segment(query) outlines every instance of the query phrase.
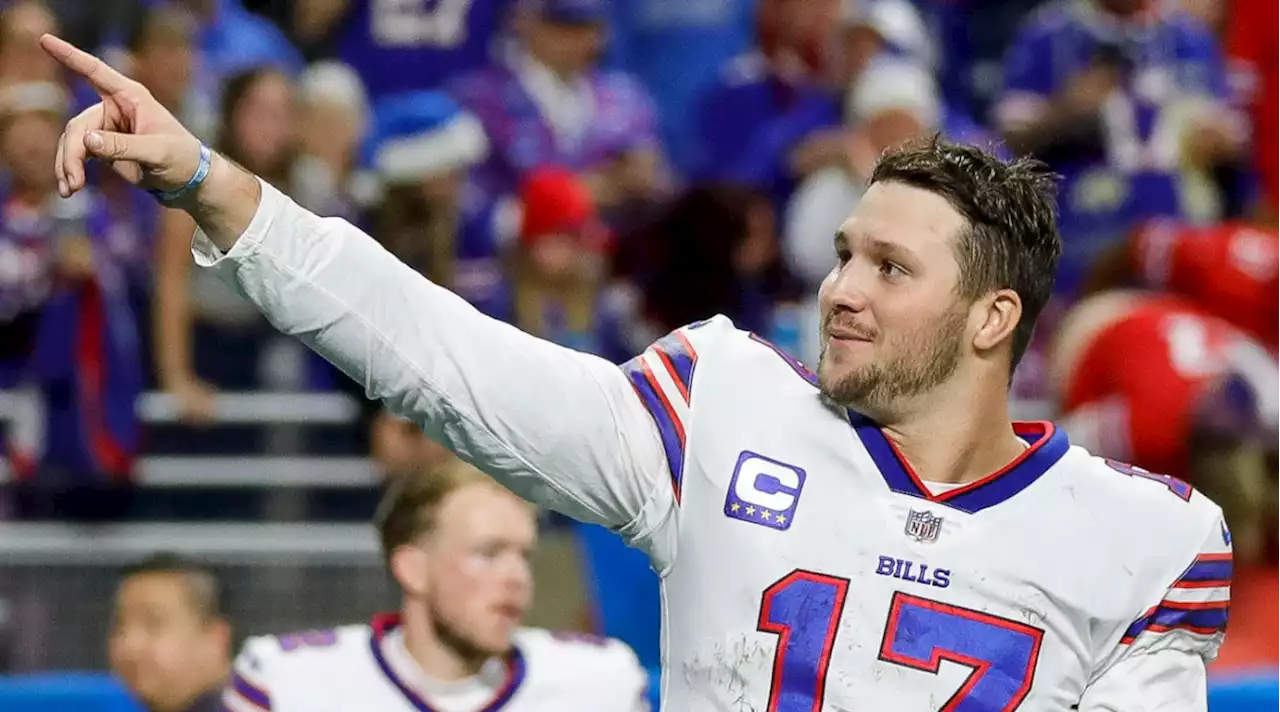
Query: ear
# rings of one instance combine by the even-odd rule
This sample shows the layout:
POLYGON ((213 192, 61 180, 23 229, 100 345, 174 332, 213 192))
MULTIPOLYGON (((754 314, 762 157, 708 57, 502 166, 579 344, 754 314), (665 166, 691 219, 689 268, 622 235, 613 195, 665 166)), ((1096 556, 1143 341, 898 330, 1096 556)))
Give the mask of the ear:
POLYGON ((978 328, 973 338, 973 347, 982 352, 989 351, 1009 340, 1020 321, 1022 310, 1021 301, 1017 293, 1009 289, 1001 289, 977 301, 974 306, 977 312, 978 328))
POLYGON ((402 590, 406 595, 418 597, 426 594, 428 575, 428 553, 419 547, 407 546, 400 546, 392 552, 389 563, 390 571, 402 590))

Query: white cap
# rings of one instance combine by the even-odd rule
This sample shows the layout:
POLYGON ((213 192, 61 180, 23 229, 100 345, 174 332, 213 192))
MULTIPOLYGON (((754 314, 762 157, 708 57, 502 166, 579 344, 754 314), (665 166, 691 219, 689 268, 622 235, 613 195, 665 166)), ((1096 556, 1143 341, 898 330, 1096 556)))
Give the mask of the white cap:
POLYGON ((931 72, 918 63, 898 58, 881 58, 868 66, 854 82, 850 89, 846 102, 846 113, 859 120, 868 119, 882 112, 892 110, 903 110, 911 112, 928 128, 938 128, 941 122, 942 109, 937 86, 931 72))
POLYGON ((326 101, 341 104, 354 110, 360 118, 362 131, 367 125, 369 109, 366 91, 357 73, 350 67, 342 62, 326 60, 310 64, 298 79, 298 95, 302 102, 326 101))
POLYGON ((930 35, 922 18, 916 8, 906 0, 842 0, 841 20, 846 27, 863 26, 871 28, 887 43, 932 67, 937 61, 930 35))

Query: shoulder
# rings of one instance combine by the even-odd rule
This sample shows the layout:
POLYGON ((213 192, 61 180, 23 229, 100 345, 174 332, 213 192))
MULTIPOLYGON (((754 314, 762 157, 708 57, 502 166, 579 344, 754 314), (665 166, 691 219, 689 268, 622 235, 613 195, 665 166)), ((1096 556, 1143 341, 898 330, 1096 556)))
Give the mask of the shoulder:
POLYGON ((588 634, 531 628, 518 630, 515 642, 526 657, 530 669, 541 671, 540 679, 547 681, 561 680, 579 685, 583 681, 590 680, 603 690, 616 691, 619 695, 633 700, 637 690, 647 687, 647 674, 632 649, 620 640, 588 634))
POLYGON ((681 381, 685 389, 691 389, 693 377, 699 368, 707 369, 707 364, 714 363, 713 369, 718 373, 741 376, 744 371, 754 373, 779 369, 778 374, 791 378, 798 377, 811 386, 817 386, 817 377, 813 372, 787 352, 756 334, 737 327, 731 319, 723 315, 717 315, 710 318, 690 323, 673 331, 654 342, 642 353, 623 366, 625 371, 634 371, 643 376, 646 368, 655 374, 666 373, 681 381))
POLYGON ((1224 528, 1222 510, 1217 504, 1182 480, 1127 464, 1092 455, 1078 447, 1073 447, 1067 457, 1068 468, 1062 481, 1065 492, 1077 508, 1077 512, 1088 522, 1099 542, 1105 541, 1113 559, 1135 574, 1140 586, 1162 591, 1173 583, 1208 546, 1214 551, 1230 552, 1229 535, 1224 528))
POLYGON ((367 649, 371 635, 369 627, 364 625, 353 625, 336 628, 309 630, 276 635, 253 636, 246 640, 235 662, 235 672, 273 686, 281 682, 287 682, 292 673, 306 671, 338 664, 358 651, 362 652, 367 649))
POLYGON ((1212 662, 1226 632, 1233 564, 1231 537, 1219 506, 1184 482, 1131 466, 1079 453, 1080 466, 1069 474, 1079 479, 1082 496, 1074 503, 1092 510, 1080 513, 1090 524, 1079 540, 1092 540, 1090 547, 1105 556, 1114 586, 1107 594, 1123 605, 1122 616, 1106 628, 1105 639, 1113 644, 1102 660, 1103 669, 1128 656, 1165 651, 1191 654, 1212 662))

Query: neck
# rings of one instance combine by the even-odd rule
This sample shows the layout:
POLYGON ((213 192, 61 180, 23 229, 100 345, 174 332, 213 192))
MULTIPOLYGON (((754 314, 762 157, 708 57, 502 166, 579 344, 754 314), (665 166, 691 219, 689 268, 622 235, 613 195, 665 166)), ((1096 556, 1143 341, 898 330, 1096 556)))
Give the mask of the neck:
POLYGON ((24 181, 15 178, 11 184, 10 191, 11 197, 17 201, 26 205, 37 207, 43 204, 49 197, 53 191, 53 187, 33 182, 24 181))
POLYGON ((908 463, 925 480, 941 483, 964 483, 976 480, 1001 469, 1025 450, 1025 445, 1012 431, 1004 382, 994 378, 995 374, 973 377, 958 372, 948 382, 915 399, 892 425, 884 428, 884 432, 897 446, 908 463))
POLYGON ((230 667, 227 663, 213 667, 202 685, 182 698, 158 704, 154 703, 148 707, 149 712, 182 712, 190 709, 204 696, 219 692, 230 675, 230 667))
POLYGON ((427 614, 417 606, 403 606, 402 627, 405 646, 409 654, 428 677, 443 682, 456 682, 477 675, 488 658, 465 655, 448 644, 438 635, 427 614))
POLYGON ((536 63, 547 70, 560 81, 567 84, 575 81, 581 76, 582 72, 560 68, 543 58, 541 54, 531 47, 528 52, 528 56, 536 63))

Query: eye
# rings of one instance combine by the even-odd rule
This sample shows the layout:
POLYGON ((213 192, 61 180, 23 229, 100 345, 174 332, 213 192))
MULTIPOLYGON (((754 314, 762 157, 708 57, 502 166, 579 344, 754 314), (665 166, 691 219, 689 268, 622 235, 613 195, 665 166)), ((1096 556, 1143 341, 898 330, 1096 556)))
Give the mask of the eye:
POLYGON ((837 248, 836 253, 839 263, 842 266, 848 263, 852 256, 851 251, 846 248, 837 248))
POLYGON ((887 278, 894 279, 906 276, 907 274, 906 270, 896 263, 888 260, 881 261, 879 269, 880 273, 887 278))

